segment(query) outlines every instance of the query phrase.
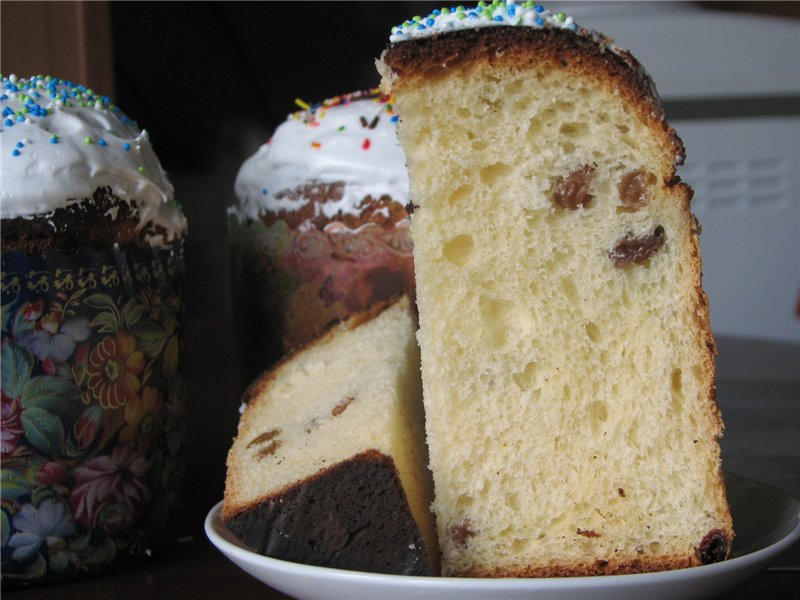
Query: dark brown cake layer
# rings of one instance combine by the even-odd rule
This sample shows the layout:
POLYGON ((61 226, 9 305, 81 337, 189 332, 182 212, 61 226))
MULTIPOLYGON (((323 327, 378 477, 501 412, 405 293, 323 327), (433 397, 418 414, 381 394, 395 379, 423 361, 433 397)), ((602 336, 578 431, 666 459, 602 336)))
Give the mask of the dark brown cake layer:
POLYGON ((369 450, 298 483, 226 521, 229 530, 260 554, 280 559, 304 564, 378 573, 412 575, 432 575, 431 560, 419 529, 411 514, 393 459, 375 450, 369 450))
POLYGON ((153 227, 139 229, 139 218, 136 203, 123 200, 114 195, 109 188, 97 188, 91 198, 70 201, 69 205, 44 215, 38 215, 30 218, 22 217, 2 220, 1 228, 2 238, 2 253, 17 251, 32 256, 44 256, 48 250, 55 250, 64 254, 72 254, 82 247, 101 249, 117 245, 149 245, 146 236, 161 233, 153 227))

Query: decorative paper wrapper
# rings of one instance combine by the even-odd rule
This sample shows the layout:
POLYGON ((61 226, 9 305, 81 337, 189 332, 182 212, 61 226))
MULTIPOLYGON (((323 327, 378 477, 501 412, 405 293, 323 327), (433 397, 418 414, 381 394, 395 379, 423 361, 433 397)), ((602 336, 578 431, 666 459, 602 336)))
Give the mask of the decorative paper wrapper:
POLYGON ((241 221, 237 215, 232 215, 229 224, 234 298, 238 320, 238 334, 245 350, 244 362, 250 362, 248 376, 252 378, 287 351, 303 344, 320 334, 331 322, 366 308, 373 303, 403 292, 414 294, 413 249, 406 220, 389 229, 372 223, 355 230, 340 224, 329 225, 324 231, 314 228, 292 229, 281 219, 268 226, 260 221, 241 221))
POLYGON ((47 582, 108 570, 150 555, 176 540, 184 468, 182 455, 184 380, 182 337, 184 310, 184 272, 182 244, 164 248, 125 247, 100 252, 87 248, 72 256, 51 252, 44 259, 10 251, 2 256, 2 506, 0 526, 2 537, 2 587, 14 587, 33 582, 47 582))

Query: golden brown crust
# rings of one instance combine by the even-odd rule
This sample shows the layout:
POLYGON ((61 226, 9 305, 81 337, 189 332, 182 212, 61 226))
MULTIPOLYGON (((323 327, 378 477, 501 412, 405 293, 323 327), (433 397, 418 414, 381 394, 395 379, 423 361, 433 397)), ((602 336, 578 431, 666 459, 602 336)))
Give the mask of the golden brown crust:
POLYGON ((485 570, 477 569, 451 574, 456 577, 487 577, 496 578, 507 577, 530 578, 561 577, 617 575, 643 573, 678 569, 701 565, 699 561, 689 557, 676 555, 660 557, 648 560, 642 559, 611 561, 597 559, 590 562, 576 563, 569 565, 555 565, 536 567, 522 566, 518 568, 485 570))
POLYGON ((629 52, 619 49, 613 51, 603 44, 599 43, 587 32, 579 34, 559 29, 520 27, 486 27, 481 29, 461 30, 426 38, 420 38, 392 45, 383 53, 382 60, 393 72, 392 88, 398 90, 405 86, 417 86, 424 80, 433 80, 457 69, 473 68, 478 65, 501 66, 511 69, 527 70, 538 64, 566 71, 575 78, 586 77, 617 91, 622 99, 639 113, 642 119, 663 135, 665 146, 673 149, 674 163, 666 173, 665 183, 675 177, 675 165, 682 164, 685 152, 682 142, 674 130, 666 122, 663 109, 651 78, 629 52))

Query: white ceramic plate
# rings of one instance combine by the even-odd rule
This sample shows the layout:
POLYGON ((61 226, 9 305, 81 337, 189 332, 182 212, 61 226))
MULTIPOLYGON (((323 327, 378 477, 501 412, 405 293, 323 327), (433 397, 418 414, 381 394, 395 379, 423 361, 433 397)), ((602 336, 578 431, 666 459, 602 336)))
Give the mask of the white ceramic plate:
POLYGON ((489 598, 500 600, 542 598, 555 599, 604 599, 657 600, 671 598, 696 599, 712 597, 741 583, 763 570, 800 538, 800 502, 775 487, 741 476, 726 474, 728 496, 737 536, 734 542, 732 559, 711 565, 664 572, 613 576, 524 579, 476 579, 383 575, 310 566, 269 558, 252 552, 225 528, 220 516, 222 501, 212 508, 205 521, 205 530, 212 543, 240 568, 269 586, 299 599, 394 599, 483 600, 489 598))

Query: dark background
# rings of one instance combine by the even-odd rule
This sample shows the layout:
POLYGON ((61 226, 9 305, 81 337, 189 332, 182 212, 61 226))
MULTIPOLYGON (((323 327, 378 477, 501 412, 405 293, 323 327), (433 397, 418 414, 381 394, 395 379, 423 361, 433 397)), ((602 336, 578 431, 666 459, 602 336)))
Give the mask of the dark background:
POLYGON ((186 322, 188 475, 193 493, 187 506, 186 530, 194 534, 208 509, 223 497, 225 458, 238 422, 240 398, 252 374, 244 372, 245 360, 233 332, 239 315, 230 298, 227 246, 227 207, 234 202, 233 184, 239 167, 289 114, 297 110, 296 97, 310 103, 340 94, 378 86, 380 79, 373 62, 386 46, 391 27, 416 14, 425 15, 442 3, 428 2, 110 2, 115 102, 148 132, 162 164, 169 173, 191 228, 186 242, 188 317, 186 322))
MULTIPOLYGON (((148 132, 160 159, 171 176, 190 225, 186 251, 189 308, 186 333, 188 372, 187 419, 190 480, 206 482, 190 500, 186 528, 194 531, 209 507, 222 498, 225 470, 224 460, 238 421, 240 397, 252 374, 243 372, 244 358, 232 332, 239 315, 230 297, 227 245, 227 207, 234 202, 233 185, 240 164, 267 140, 272 130, 297 108, 295 98, 311 102, 380 84, 374 61, 386 46, 391 27, 412 16, 455 3, 437 2, 110 2, 110 9, 115 101, 148 132)), ((756 11, 797 17, 800 12, 800 2, 703 2, 706 7, 716 10, 756 11)), ((565 3, 549 3, 547 8, 558 11, 565 3)))

